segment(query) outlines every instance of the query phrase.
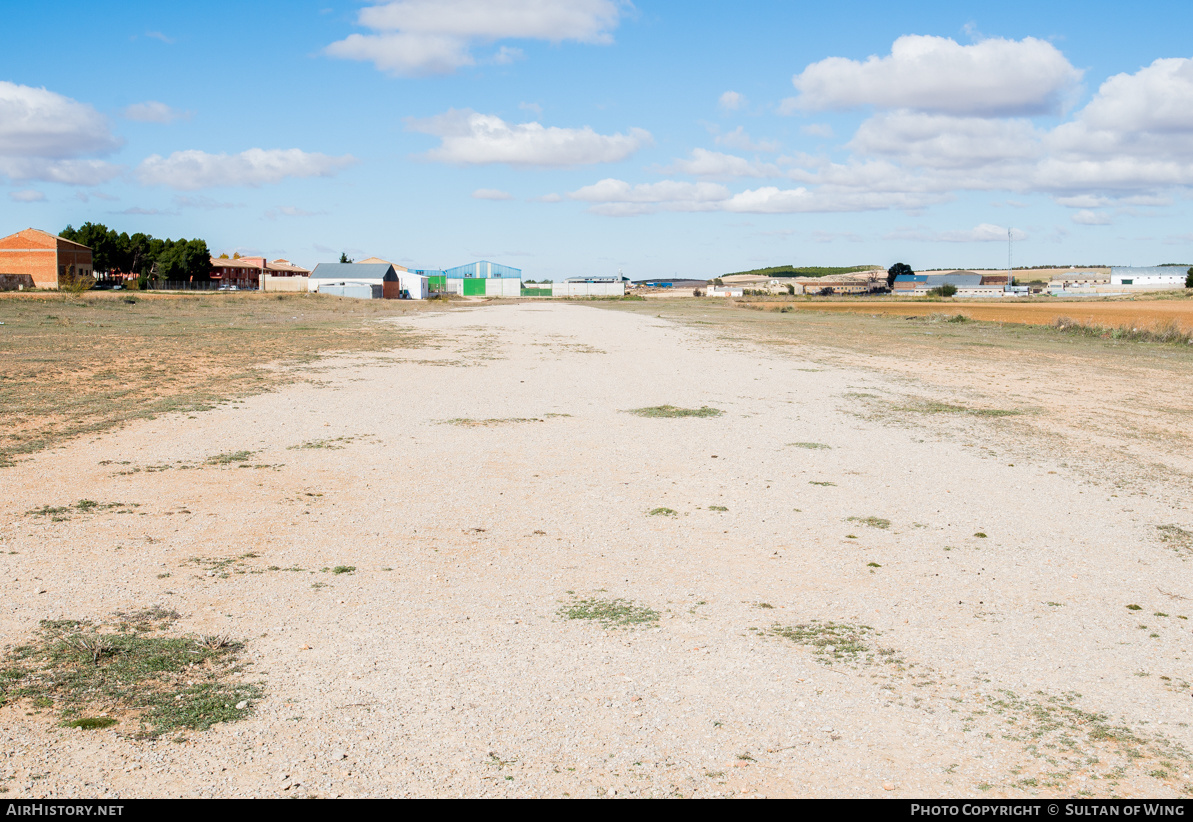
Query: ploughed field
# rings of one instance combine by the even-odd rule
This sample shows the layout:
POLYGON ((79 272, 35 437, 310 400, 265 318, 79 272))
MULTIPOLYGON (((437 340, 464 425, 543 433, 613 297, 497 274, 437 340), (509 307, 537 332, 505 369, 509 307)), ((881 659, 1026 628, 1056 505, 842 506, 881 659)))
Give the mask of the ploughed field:
MULTIPOLYGON (((165 302, 138 326, 156 338, 173 379, 153 381, 146 354, 112 355, 107 369, 132 361, 137 402, 162 402, 191 388, 181 362, 202 333, 226 346, 256 340, 262 349, 238 361, 237 380, 204 382, 208 402, 150 414, 112 413, 106 428, 59 432, 39 448, 11 452, 0 516, 0 788, 6 797, 139 796, 1184 796, 1193 790, 1190 471, 1188 421, 1193 409, 1189 346, 1081 337, 1045 328, 899 316, 743 310, 703 299, 601 304, 532 303, 401 310, 295 297, 268 311, 252 300, 189 309, 172 336, 165 302)), ((27 385, 41 356, 65 396, 71 360, 93 375, 96 333, 29 314, 8 387, 27 385)), ((98 392, 91 377, 72 383, 78 404, 98 392)))
POLYGON ((1116 328, 1124 326, 1148 329, 1174 323, 1193 334, 1193 299, 1134 299, 1018 301, 995 299, 973 300, 953 299, 931 302, 863 300, 844 302, 832 301, 790 302, 792 309, 828 312, 851 312, 897 316, 927 316, 938 313, 961 314, 975 320, 991 322, 1049 325, 1062 318, 1068 318, 1082 324, 1116 328))

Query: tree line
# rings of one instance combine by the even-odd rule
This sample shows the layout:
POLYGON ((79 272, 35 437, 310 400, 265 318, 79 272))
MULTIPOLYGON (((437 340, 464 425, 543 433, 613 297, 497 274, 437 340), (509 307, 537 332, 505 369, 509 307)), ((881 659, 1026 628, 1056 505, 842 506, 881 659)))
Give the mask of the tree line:
POLYGON ((212 271, 210 251, 204 239, 160 239, 144 233, 118 233, 104 225, 87 222, 77 229, 69 225, 59 234, 64 238, 92 248, 92 269, 106 277, 134 275, 142 286, 154 280, 202 282, 210 280, 212 271))

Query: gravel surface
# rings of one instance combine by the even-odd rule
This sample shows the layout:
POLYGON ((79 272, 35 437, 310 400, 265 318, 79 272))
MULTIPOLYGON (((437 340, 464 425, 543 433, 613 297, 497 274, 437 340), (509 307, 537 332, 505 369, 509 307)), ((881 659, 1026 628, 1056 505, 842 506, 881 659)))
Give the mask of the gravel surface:
POLYGON ((575 305, 522 304, 431 314, 398 321, 432 336, 432 347, 322 361, 303 383, 189 417, 166 416, 51 451, 0 473, 0 635, 8 646, 30 640, 42 619, 92 619, 158 604, 183 614, 173 632, 243 639, 246 678, 266 692, 239 723, 139 740, 133 714, 109 729, 73 730, 24 699, 0 708, 0 788, 6 798, 174 796, 1171 796, 1191 791, 1189 655, 1193 592, 1184 555, 1155 526, 1193 527, 1183 501, 1155 495, 1115 497, 1086 473, 1002 447, 998 420, 968 415, 945 432, 858 412, 860 394, 907 389, 907 375, 818 363, 815 351, 718 344, 717 331, 575 305), (85 511, 57 521, 27 512, 86 499, 140 506, 85 511), (659 405, 724 410, 718 418, 647 418, 625 411, 659 405), (640 607, 628 625, 582 617, 591 603, 640 607), (252 458, 222 463, 213 457, 244 451, 252 458))

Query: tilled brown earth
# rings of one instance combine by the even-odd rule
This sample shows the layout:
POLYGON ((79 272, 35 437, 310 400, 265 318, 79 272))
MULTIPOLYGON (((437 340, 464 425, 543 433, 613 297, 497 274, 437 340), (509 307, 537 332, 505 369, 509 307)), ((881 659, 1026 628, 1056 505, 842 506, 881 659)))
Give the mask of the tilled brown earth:
POLYGON ((160 418, 43 454, 0 473, 0 631, 10 653, 45 636, 40 620, 88 620, 114 632, 122 614, 160 605, 162 636, 225 637, 240 644, 237 683, 259 683, 262 694, 210 729, 148 734, 143 707, 97 697, 71 715, 115 718, 109 728, 65 728, 60 694, 15 696, 0 711, 0 787, 7 797, 140 796, 714 796, 1181 795, 1193 790, 1189 659, 1193 602, 1183 534, 1193 529, 1185 501, 1161 495, 1123 497, 1045 456, 1003 451, 997 418, 955 418, 947 434, 858 412, 860 394, 908 391, 907 376, 815 362, 816 351, 718 344, 715 331, 578 306, 523 304, 399 320, 440 346, 323 363, 316 383, 294 385, 209 412, 160 418), (723 410, 721 417, 645 418, 626 411, 659 405, 723 410))

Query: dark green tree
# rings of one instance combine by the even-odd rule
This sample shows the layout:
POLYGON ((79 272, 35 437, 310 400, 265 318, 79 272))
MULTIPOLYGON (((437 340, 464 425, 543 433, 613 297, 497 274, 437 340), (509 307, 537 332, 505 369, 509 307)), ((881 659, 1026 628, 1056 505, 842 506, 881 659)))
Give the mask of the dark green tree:
POLYGON ((887 283, 889 288, 893 288, 896 277, 907 275, 913 275, 914 272, 910 266, 904 263, 900 262, 893 265, 888 271, 887 283))
POLYGON ((1185 285, 1186 288, 1193 288, 1193 267, 1190 267, 1187 272, 1187 275, 1185 285))
POLYGON ((339 262, 342 264, 349 264, 354 262, 353 260, 347 257, 346 253, 342 253, 339 262))

